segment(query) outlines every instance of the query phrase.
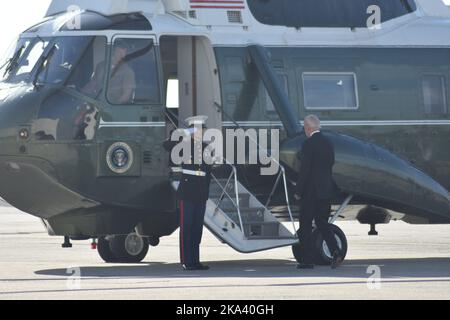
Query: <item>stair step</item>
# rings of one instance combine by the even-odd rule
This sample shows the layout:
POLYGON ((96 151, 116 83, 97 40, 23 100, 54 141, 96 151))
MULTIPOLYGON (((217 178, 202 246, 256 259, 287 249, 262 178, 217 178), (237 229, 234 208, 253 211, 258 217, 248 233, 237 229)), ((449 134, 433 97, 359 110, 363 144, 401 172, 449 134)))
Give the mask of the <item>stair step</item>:
POLYGON ((228 178, 224 179, 220 178, 216 180, 218 181, 223 185, 225 185, 228 180, 228 178))
POLYGON ((246 238, 249 240, 298 240, 298 238, 291 236, 274 236, 276 237, 270 236, 266 237, 262 236, 255 236, 253 237, 251 236, 246 238))
POLYGON ((275 238, 279 238, 279 222, 253 222, 251 223, 244 223, 244 233, 248 239, 252 239, 275 238))
MULTIPOLYGON (((247 214, 257 213, 260 212, 262 216, 264 214, 265 210, 263 207, 245 207, 241 206, 240 209, 240 211, 242 215, 247 214)), ((237 212, 236 208, 231 208, 227 209, 223 209, 223 211, 228 212, 237 212)))
MULTIPOLYGON (((264 222, 264 209, 262 208, 241 208, 240 210, 243 223, 246 224, 260 224, 264 222)), ((225 214, 237 224, 240 225, 239 216, 237 211, 233 208, 232 210, 223 210, 225 214)))
MULTIPOLYGON (((220 208, 225 211, 236 211, 236 207, 235 202, 236 204, 236 198, 231 199, 226 196, 222 199, 222 200, 220 204, 220 208)), ((239 194, 239 204, 241 208, 249 207, 250 199, 250 194, 239 194)), ((213 198, 213 202, 217 203, 219 199, 219 196, 215 197, 217 198, 213 198)))
MULTIPOLYGON (((210 188, 210 193, 211 197, 218 197, 222 194, 226 185, 226 181, 220 184, 219 186, 215 181, 211 183, 210 188)), ((235 193, 235 188, 234 183, 229 183, 226 189, 227 194, 235 196, 234 195, 235 193)))

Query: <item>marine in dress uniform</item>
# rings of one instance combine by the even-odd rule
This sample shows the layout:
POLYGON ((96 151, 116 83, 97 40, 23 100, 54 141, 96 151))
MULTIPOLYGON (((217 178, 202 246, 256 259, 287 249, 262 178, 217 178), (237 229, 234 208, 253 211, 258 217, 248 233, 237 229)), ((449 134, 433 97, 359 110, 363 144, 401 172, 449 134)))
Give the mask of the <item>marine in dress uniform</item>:
MULTIPOLYGON (((198 132, 192 127, 204 126, 208 117, 199 116, 186 119, 192 129, 190 144, 191 150, 190 159, 182 164, 182 175, 179 187, 177 193, 179 199, 180 221, 180 258, 182 266, 186 270, 207 270, 210 268, 200 263, 200 247, 203 231, 204 220, 207 202, 209 198, 209 193, 211 178, 211 166, 205 163, 203 155, 207 145, 203 142, 202 136, 203 132, 198 132)), ((165 142, 166 149, 172 149, 178 142, 165 142)))

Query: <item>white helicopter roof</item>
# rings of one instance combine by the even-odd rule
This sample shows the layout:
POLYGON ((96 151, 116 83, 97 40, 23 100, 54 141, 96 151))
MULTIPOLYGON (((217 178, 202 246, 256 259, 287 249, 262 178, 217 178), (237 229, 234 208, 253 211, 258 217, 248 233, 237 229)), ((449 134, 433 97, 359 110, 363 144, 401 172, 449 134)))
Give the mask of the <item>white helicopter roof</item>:
MULTIPOLYGON (((99 1, 87 0, 53 0, 47 12, 47 17, 78 9, 82 11, 88 10, 98 12, 105 15, 111 15, 122 13, 141 12, 151 23, 155 34, 182 34, 186 33, 207 35, 214 45, 245 45, 251 43, 276 46, 373 46, 450 46, 450 39, 447 34, 450 29, 450 7, 446 6, 442 0, 415 0, 418 9, 409 14, 383 23, 383 27, 379 30, 370 30, 366 28, 303 28, 299 29, 262 24, 253 15, 246 0, 103 0, 99 1)), ((66 14, 60 15, 62 19, 68 18, 66 14)))
POLYGON ((450 18, 450 6, 444 4, 444 0, 415 0, 417 4, 422 10, 425 15, 430 16, 446 18, 450 18))
POLYGON ((111 15, 120 13, 139 12, 158 14, 164 14, 164 8, 161 0, 99 0, 95 1, 89 0, 53 0, 48 8, 46 16, 50 16, 61 13, 65 11, 85 10, 89 10, 101 13, 105 15, 111 15))
MULTIPOLYGON (((163 14, 166 12, 178 12, 194 10, 200 11, 213 8, 220 9, 247 10, 247 0, 238 0, 226 1, 212 0, 208 1, 202 0, 102 0, 98 1, 86 0, 53 0, 50 5, 48 10, 46 16, 50 16, 65 11, 72 11, 71 8, 77 7, 81 9, 99 12, 106 15, 110 15, 119 13, 136 12, 140 12, 154 14, 163 14)), ((423 13, 426 15, 450 18, 450 8, 444 4, 443 0, 414 0, 423 13)))

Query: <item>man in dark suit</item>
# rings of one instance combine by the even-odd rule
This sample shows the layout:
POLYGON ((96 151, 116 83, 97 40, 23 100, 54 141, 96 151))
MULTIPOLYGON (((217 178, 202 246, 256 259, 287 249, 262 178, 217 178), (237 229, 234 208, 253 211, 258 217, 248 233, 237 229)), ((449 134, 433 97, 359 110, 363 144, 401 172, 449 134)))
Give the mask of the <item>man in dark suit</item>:
POLYGON ((342 261, 339 248, 333 232, 328 223, 331 211, 331 201, 334 196, 335 190, 335 184, 332 177, 332 170, 335 160, 334 148, 332 144, 321 132, 320 119, 314 115, 306 116, 304 127, 308 140, 304 143, 301 151, 297 156, 301 163, 297 185, 296 199, 300 201, 300 227, 299 234, 302 257, 302 263, 297 267, 300 269, 310 269, 314 268, 313 259, 313 241, 312 237, 313 219, 318 230, 322 235, 325 240, 332 255, 332 269, 336 268, 342 261))

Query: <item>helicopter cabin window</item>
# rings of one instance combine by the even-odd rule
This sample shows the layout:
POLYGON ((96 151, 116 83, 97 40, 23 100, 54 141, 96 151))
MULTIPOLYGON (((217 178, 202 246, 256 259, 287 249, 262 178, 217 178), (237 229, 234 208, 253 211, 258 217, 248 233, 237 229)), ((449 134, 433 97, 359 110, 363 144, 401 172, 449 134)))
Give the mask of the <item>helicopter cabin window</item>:
POLYGON ((356 77, 354 73, 303 73, 304 105, 306 109, 344 109, 353 110, 358 108, 358 99, 356 77))
MULTIPOLYGON (((270 118, 278 118, 278 114, 275 107, 273 102, 267 90, 265 90, 266 98, 266 115, 270 118)), ((289 96, 288 82, 288 78, 287 75, 281 74, 278 75, 278 76, 283 87, 287 95, 289 96)))
POLYGON ((447 101, 446 80, 443 75, 426 75, 422 77, 422 91, 425 110, 425 114, 435 115, 439 115, 447 113, 447 101))
POLYGON ((331 27, 350 28, 354 27, 367 28, 367 23, 368 19, 373 13, 368 13, 368 7, 375 5, 379 7, 381 16, 381 22, 385 22, 390 20, 413 12, 417 9, 413 0, 306 0, 248 0, 249 7, 253 15, 259 22, 264 24, 299 28, 304 27, 331 27))
MULTIPOLYGON (((154 44, 152 39, 142 39, 116 38, 113 45, 111 56, 111 64, 109 70, 109 79, 107 93, 108 100, 111 104, 118 105, 142 105, 159 103, 160 99, 156 60, 154 44)), ((100 69, 104 68, 104 64, 99 66, 100 69)))

